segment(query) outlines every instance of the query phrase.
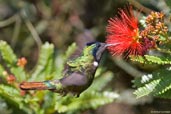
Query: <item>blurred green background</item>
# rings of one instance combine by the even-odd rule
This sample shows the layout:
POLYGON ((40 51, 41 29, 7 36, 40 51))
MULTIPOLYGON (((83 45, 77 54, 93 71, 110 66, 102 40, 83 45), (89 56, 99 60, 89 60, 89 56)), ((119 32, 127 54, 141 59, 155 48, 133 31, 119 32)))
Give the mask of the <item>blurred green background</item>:
MULTIPOLYGON (((25 57, 28 62, 25 69, 28 72, 33 70, 38 60, 38 58, 42 45, 46 42, 52 43, 54 45, 55 61, 55 66, 61 66, 65 61, 63 56, 71 45, 74 41, 79 48, 78 53, 80 53, 82 49, 87 42, 96 41, 104 42, 106 33, 105 29, 109 18, 114 16, 117 14, 118 8, 122 8, 129 3, 133 5, 135 9, 141 10, 141 15, 147 15, 151 10, 164 12, 169 17, 170 10, 165 1, 169 4, 170 1, 164 0, 0 0, 0 40, 4 40, 10 45, 17 57, 25 57)), ((18 103, 29 109, 22 108, 22 106, 16 107, 8 101, 7 97, 5 97, 1 91, 0 108, 0 114, 23 114, 27 113, 44 114, 56 114, 60 113, 67 114, 145 114, 158 113, 154 111, 169 111, 171 114, 171 100, 156 98, 150 96, 138 99, 132 94, 134 90, 132 82, 137 73, 141 75, 141 72, 149 72, 144 68, 143 70, 136 66, 131 65, 122 60, 113 57, 106 51, 102 60, 101 65, 96 75, 103 79, 96 80, 96 84, 102 85, 100 89, 89 89, 91 90, 97 92, 96 101, 87 102, 91 92, 83 94, 80 99, 72 99, 65 97, 63 98, 54 93, 48 92, 31 92, 24 96, 19 96, 22 100, 18 103), (99 97, 101 92, 105 92, 109 89, 113 94, 119 94, 118 98, 107 99, 104 103, 98 103, 103 101, 103 96, 99 97), (70 110, 66 108, 68 99, 71 100, 70 105, 75 105, 76 109, 71 106, 70 110), (103 82, 105 78, 101 76, 108 76, 109 74, 110 76, 106 78, 107 81, 103 82), (60 105, 60 111, 57 109, 58 105, 60 105), (75 104, 81 102, 83 103, 80 105, 75 104), (34 100, 35 95, 38 100, 34 100), (25 102, 24 99, 28 99, 25 102), (60 102, 58 104, 54 102, 60 102), (50 99, 52 95, 52 99, 50 99)), ((57 77, 47 77, 44 79, 52 79, 57 77)), ((95 85, 91 87, 95 87, 95 85)))

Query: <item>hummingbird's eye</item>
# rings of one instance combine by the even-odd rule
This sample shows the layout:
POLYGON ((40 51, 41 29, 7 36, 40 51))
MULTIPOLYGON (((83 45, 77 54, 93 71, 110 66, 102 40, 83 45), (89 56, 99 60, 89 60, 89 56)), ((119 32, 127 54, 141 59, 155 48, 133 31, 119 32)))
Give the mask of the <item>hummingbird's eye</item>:
POLYGON ((102 45, 100 43, 96 43, 96 47, 97 49, 102 45))
POLYGON ((98 46, 98 48, 102 45, 99 43, 98 46))

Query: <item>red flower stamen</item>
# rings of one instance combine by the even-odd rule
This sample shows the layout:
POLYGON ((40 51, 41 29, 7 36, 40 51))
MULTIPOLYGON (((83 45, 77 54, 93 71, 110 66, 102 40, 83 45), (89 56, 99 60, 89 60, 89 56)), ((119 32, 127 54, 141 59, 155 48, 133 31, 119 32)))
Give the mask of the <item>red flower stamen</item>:
POLYGON ((138 21, 138 20, 133 14, 132 6, 127 9, 120 9, 119 12, 119 16, 112 18, 108 21, 109 23, 106 30, 108 34, 106 38, 107 38, 106 42, 109 46, 108 47, 109 51, 113 54, 112 55, 122 56, 123 55, 129 56, 130 55, 143 55, 145 51, 141 42, 141 36, 139 36, 138 21))

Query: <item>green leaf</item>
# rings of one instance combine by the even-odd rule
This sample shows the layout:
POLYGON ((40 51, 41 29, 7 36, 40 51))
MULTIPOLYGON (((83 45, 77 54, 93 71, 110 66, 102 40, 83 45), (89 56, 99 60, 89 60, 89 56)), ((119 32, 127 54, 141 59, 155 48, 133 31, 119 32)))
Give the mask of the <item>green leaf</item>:
POLYGON ((5 100, 0 97, 0 113, 3 114, 12 114, 12 110, 8 108, 8 105, 5 101, 5 100))
MULTIPOLYGON (((161 94, 163 94, 168 91, 171 90, 171 77, 170 79, 171 70, 167 69, 160 69, 160 70, 153 73, 153 74, 155 77, 155 79, 160 79, 160 83, 156 86, 156 90, 152 93, 156 96, 157 96, 161 94)), ((171 93, 170 96, 169 98, 171 98, 171 93)))
POLYGON ((54 46, 53 44, 49 44, 47 41, 41 48, 39 56, 37 65, 32 74, 30 81, 35 81, 36 79, 36 81, 40 80, 38 81, 46 80, 47 77, 52 74, 54 67, 54 62, 53 62, 54 60, 53 55, 54 57, 53 53, 54 55, 54 46))
POLYGON ((136 79, 132 81, 134 84, 134 86, 139 87, 143 86, 153 80, 153 75, 151 74, 144 74, 141 78, 137 77, 138 78, 134 78, 136 79))
POLYGON ((18 82, 21 82, 26 80, 26 74, 23 68, 19 67, 14 67, 14 65, 11 69, 11 71, 15 76, 18 82))
POLYGON ((167 95, 167 98, 171 98, 171 93, 169 96, 169 94, 171 90, 171 80, 170 76, 171 72, 170 68, 166 68, 168 69, 161 69, 153 72, 150 78, 148 79, 147 75, 146 77, 146 81, 142 82, 143 78, 142 76, 140 79, 135 79, 134 84, 139 88, 133 93, 138 97, 136 98, 142 97, 146 95, 149 95, 150 94, 154 96, 158 96, 163 97, 165 98, 167 95), (139 82, 140 84, 137 83, 139 82))
POLYGON ((138 57, 133 56, 132 55, 131 60, 137 62, 145 64, 159 64, 160 65, 171 64, 171 57, 166 56, 168 57, 164 56, 155 56, 149 55, 146 55, 142 56, 136 56, 138 57))
POLYGON ((55 109, 58 110, 59 113, 70 112, 72 112, 76 110, 85 110, 90 108, 95 109, 98 107, 108 103, 111 103, 114 99, 118 98, 118 94, 117 94, 113 92, 104 92, 98 93, 100 92, 96 92, 90 91, 92 92, 83 95, 83 97, 81 94, 81 97, 77 98, 66 97, 60 100, 63 100, 59 102, 56 102, 55 109))
POLYGON ((20 94, 18 90, 17 90, 13 87, 8 86, 4 85, 0 85, 0 95, 2 96, 13 104, 18 107, 18 108, 23 106, 21 100, 22 102, 22 97, 21 99, 20 94))
POLYGON ((18 90, 17 90, 13 87, 2 85, 0 85, 0 93, 6 96, 8 96, 12 99, 14 100, 12 101, 15 101, 19 103, 21 101, 22 101, 20 97, 19 98, 20 94, 18 90), (15 98, 12 96, 17 96, 15 98))
POLYGON ((10 66, 15 64, 17 62, 17 58, 10 46, 4 41, 0 41, 0 52, 2 56, 2 58, 6 61, 9 66, 10 64, 10 66))
POLYGON ((155 88, 157 85, 158 83, 159 85, 160 80, 155 80, 147 84, 144 85, 146 86, 140 87, 139 87, 134 93, 137 97, 138 98, 142 97, 146 95, 148 95, 152 92, 153 92, 155 88))
MULTIPOLYGON (((17 58, 12 49, 5 41, 0 41, 0 53, 1 53, 3 58, 8 66, 10 66, 11 73, 13 73, 17 78, 17 80, 21 82, 22 81, 26 79, 26 75, 24 69, 16 66, 17 58)), ((2 65, 0 65, 0 72, 1 76, 4 70, 5 71, 2 65)))
POLYGON ((28 105, 23 104, 23 99, 20 94, 20 93, 16 88, 5 85, 2 85, 1 83, 0 88, 0 96, 1 96, 11 104, 14 104, 12 105, 19 109, 21 109, 29 114, 33 111, 26 106, 28 105))
POLYGON ((72 43, 68 48, 66 52, 65 53, 65 59, 67 59, 74 53, 77 48, 76 43, 72 43))
POLYGON ((165 93, 158 94, 157 96, 161 98, 170 99, 171 97, 171 90, 169 89, 170 90, 163 92, 165 93))
POLYGON ((147 62, 144 56, 130 56, 131 61, 142 63, 144 64, 147 63, 147 62))
POLYGON ((145 55, 145 59, 150 62, 158 64, 163 64, 161 65, 167 64, 171 64, 171 58, 162 56, 155 56, 145 55))

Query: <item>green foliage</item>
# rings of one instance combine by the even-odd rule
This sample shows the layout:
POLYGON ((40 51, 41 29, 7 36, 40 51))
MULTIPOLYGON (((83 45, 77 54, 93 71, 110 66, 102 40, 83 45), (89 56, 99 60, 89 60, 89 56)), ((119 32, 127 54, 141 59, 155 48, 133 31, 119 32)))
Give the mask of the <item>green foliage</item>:
POLYGON ((64 55, 66 61, 72 54, 73 54, 76 49, 77 48, 76 43, 72 43, 68 48, 66 52, 65 53, 65 57, 64 55))
POLYGON ((159 85, 160 80, 156 80, 152 81, 150 83, 146 84, 143 86, 138 88, 134 93, 136 96, 137 94, 137 98, 142 97, 146 95, 148 95, 152 92, 153 92, 155 88, 157 85, 158 83, 159 85))
MULTIPOLYGON (((171 71, 166 67, 159 67, 163 69, 157 69, 150 74, 147 74, 143 76, 140 78, 136 78, 134 81, 135 88, 136 87, 138 87, 136 91, 134 93, 137 97, 138 98, 148 95, 159 96, 157 97, 167 98, 171 98, 171 93, 170 95, 171 88, 171 84, 170 86, 171 81, 170 76, 171 71)), ((168 56, 160 56, 144 55, 145 56, 141 56, 133 57, 132 55, 131 59, 132 61, 140 63, 145 65, 143 66, 151 65, 155 66, 156 65, 170 65, 171 63, 171 57, 167 55, 168 56)))
POLYGON ((73 113, 74 114, 75 112, 75 110, 79 110, 82 111, 80 110, 91 109, 95 109, 100 106, 108 103, 113 101, 114 98, 115 100, 118 96, 118 95, 112 92, 103 92, 101 93, 92 91, 90 92, 83 93, 83 94, 80 98, 76 98, 66 97, 66 98, 61 100, 60 103, 57 103, 56 101, 56 107, 54 108, 58 109, 59 113, 66 112, 68 111, 73 113), (79 107, 82 106, 84 107, 79 107))
POLYGON ((18 82, 20 82, 24 80, 26 80, 26 73, 23 68, 17 66, 13 66, 12 68, 11 66, 11 73, 15 75, 17 79, 18 82))
POLYGON ((171 71, 170 68, 164 69, 165 68, 155 71, 151 74, 142 76, 141 78, 137 78, 134 82, 135 86, 139 87, 138 88, 134 93, 136 96, 137 94, 137 98, 142 97, 146 95, 152 94, 150 95, 158 96, 164 98, 171 98, 171 94, 170 96, 169 94, 171 90, 171 80, 170 75, 171 71))
POLYGON ((3 114, 11 114, 12 112, 12 110, 8 109, 7 103, 1 98, 0 99, 0 113, 3 114))
MULTIPOLYGON (((12 49, 5 41, 0 41, 0 52, 5 63, 7 64, 5 64, 6 66, 4 67, 8 67, 10 69, 11 73, 15 75, 16 76, 18 81, 21 82, 21 81, 26 79, 26 75, 23 68, 19 67, 15 64, 17 64, 17 58, 12 49)), ((3 72, 4 71, 5 71, 2 65, 0 65, 0 73, 2 76, 3 72)))
POLYGON ((171 58, 170 57, 162 56, 155 56, 149 55, 145 55, 143 56, 131 57, 131 60, 137 62, 144 64, 155 64, 162 65, 171 64, 171 58))
POLYGON ((10 46, 4 41, 0 41, 0 51, 3 59, 6 61, 7 65, 11 66, 15 64, 17 60, 16 56, 10 46))
POLYGON ((41 47, 39 55, 37 64, 32 71, 27 71, 22 67, 17 65, 17 57, 13 52, 10 46, 5 42, 1 41, 0 49, 0 53, 3 57, 3 62, 9 65, 6 70, 6 65, 4 68, 4 64, 0 65, 0 77, 4 78, 4 82, 0 84, 0 95, 8 105, 11 105, 10 109, 8 109, 7 113, 17 112, 19 114, 27 113, 30 114, 38 113, 39 114, 50 114, 58 112, 61 113, 72 113, 74 114, 83 111, 87 109, 95 109, 102 105, 106 104, 111 102, 118 97, 118 94, 105 89, 106 86, 113 77, 113 73, 107 70, 103 67, 99 68, 96 73, 96 77, 91 87, 81 94, 79 98, 75 98, 71 96, 67 96, 63 97, 57 94, 58 93, 53 93, 49 91, 30 91, 27 93, 22 93, 18 86, 20 82, 25 81, 43 81, 49 79, 58 79, 61 77, 65 62, 73 53, 75 51, 76 47, 75 43, 68 47, 68 50, 63 54, 57 54, 54 57, 54 48, 53 44, 46 43, 41 47), (10 82, 5 78, 12 73, 17 79, 12 82, 10 82), (57 67, 55 64, 53 63, 57 63, 57 67), (11 56, 11 59, 8 57, 11 56), (60 64, 57 62, 60 61, 60 64), (6 74, 3 73, 6 72, 6 74))
POLYGON ((54 46, 53 45, 46 42, 42 47, 40 51, 40 52, 37 65, 36 66, 36 67, 31 75, 31 78, 28 80, 33 81, 35 80, 40 81, 48 79, 50 74, 53 72, 55 67, 54 66, 54 60, 52 59, 53 57, 54 46))

